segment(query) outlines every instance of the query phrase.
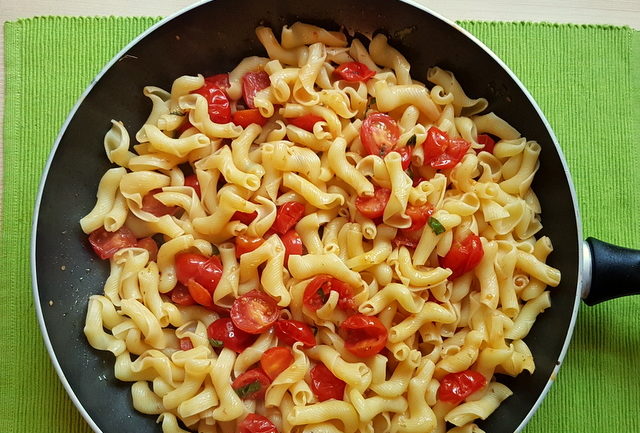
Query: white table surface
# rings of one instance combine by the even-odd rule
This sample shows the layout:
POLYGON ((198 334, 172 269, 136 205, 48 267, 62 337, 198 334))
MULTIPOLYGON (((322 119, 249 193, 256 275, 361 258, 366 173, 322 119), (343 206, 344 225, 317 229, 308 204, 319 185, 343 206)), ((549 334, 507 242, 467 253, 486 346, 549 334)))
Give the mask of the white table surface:
MULTIPOLYGON (((569 23, 626 25, 640 30, 640 0, 415 0, 450 19, 458 20, 543 21, 569 23)), ((0 22, 11 21, 21 18, 49 15, 89 16, 104 15, 131 16, 168 16, 196 2, 192 0, 30 0, 15 1, 9 0, 0 0, 0 22)), ((0 130, 4 116, 4 32, 0 32, 0 56, 3 60, 0 70, 0 130)), ((0 199, 2 195, 3 171, 2 166, 2 153, 3 137, 0 137, 0 199)))

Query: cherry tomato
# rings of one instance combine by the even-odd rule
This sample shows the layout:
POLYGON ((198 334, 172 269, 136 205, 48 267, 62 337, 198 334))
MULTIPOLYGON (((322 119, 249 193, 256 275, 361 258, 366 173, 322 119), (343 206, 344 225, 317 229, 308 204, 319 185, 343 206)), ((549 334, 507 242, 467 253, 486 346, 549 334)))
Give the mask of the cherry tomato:
POLYGON ((352 62, 347 62, 340 65, 335 69, 333 73, 336 78, 350 82, 366 82, 376 74, 376 72, 369 69, 365 64, 354 61, 352 62))
POLYGON ((215 255, 208 258, 200 254, 186 253, 178 253, 175 257, 176 277, 181 283, 188 286, 189 281, 193 279, 197 282, 212 294, 217 286, 222 274, 222 265, 219 257, 215 255))
POLYGON ((411 226, 403 230, 409 231, 418 230, 425 226, 429 219, 433 215, 434 207, 429 203, 420 206, 408 205, 406 209, 406 214, 411 218, 412 222, 411 226))
POLYGON ((251 212, 253 213, 248 213, 236 211, 231 218, 231 220, 237 220, 241 222, 246 225, 248 225, 256 219, 258 215, 257 211, 251 212))
POLYGON ((255 400, 264 398, 266 390, 271 383, 271 381, 264 371, 260 368, 254 368, 243 373, 234 380, 231 386, 242 399, 250 399, 255 400))
POLYGON ((279 433, 275 425, 267 418, 261 415, 249 413, 244 420, 239 423, 237 427, 238 429, 238 433, 279 433))
POLYGON ((274 328, 276 335, 282 343, 293 346, 294 343, 298 342, 302 342, 305 347, 310 348, 316 346, 316 340, 313 332, 309 325, 303 322, 295 320, 279 320, 274 324, 274 328))
POLYGON ((184 185, 187 186, 192 187, 195 191, 198 197, 201 198, 201 191, 199 182, 197 176, 193 174, 186 177, 185 178, 184 185))
POLYGON ((285 266, 288 262, 289 255, 303 255, 303 244, 301 238, 295 230, 290 230, 280 237, 285 247, 285 266))
POLYGON ((257 290, 253 290, 235 299, 230 314, 234 324, 243 331, 253 334, 259 334, 270 328, 277 319, 279 314, 279 309, 274 299, 265 293, 257 290))
POLYGON ((485 377, 477 371, 469 370, 461 372, 448 374, 441 380, 437 395, 439 400, 448 402, 456 405, 460 403, 472 394, 481 389, 485 386, 487 382, 485 377))
POLYGON ((230 318, 221 318, 210 324, 207 329, 207 334, 209 338, 222 343, 222 346, 230 349, 238 353, 240 353, 255 342, 258 336, 247 333, 236 327, 230 318))
POLYGON ((419 185, 422 182, 426 180, 424 177, 419 176, 414 179, 413 178, 413 182, 412 186, 415 187, 419 185))
POLYGON ((166 215, 173 215, 180 209, 175 206, 167 206, 162 203, 153 196, 163 190, 159 188, 150 191, 143 197, 142 201, 142 205, 141 209, 152 214, 157 217, 160 217, 166 215))
POLYGON ((332 399, 343 400, 346 383, 335 376, 333 374, 324 364, 320 363, 314 366, 310 371, 311 383, 311 389, 320 401, 324 401, 334 398, 332 399))
POLYGON ((272 347, 263 353, 260 360, 260 364, 262 368, 272 381, 285 370, 294 362, 294 357, 290 348, 284 347, 272 347))
POLYGON ((187 288, 183 284, 178 283, 175 287, 170 293, 170 297, 173 303, 178 305, 185 306, 195 305, 196 303, 192 296, 190 294, 187 288))
POLYGON ((311 114, 307 114, 299 117, 287 119, 288 123, 310 132, 312 132, 315 124, 320 121, 325 120, 320 116, 311 114))
POLYGON ((495 141, 490 135, 486 134, 479 134, 476 140, 479 144, 483 144, 484 148, 480 149, 476 149, 476 152, 485 151, 491 153, 493 153, 495 146, 496 142, 495 141))
POLYGON ((199 304, 205 307, 211 308, 215 305, 213 301, 212 294, 204 287, 194 279, 190 279, 187 284, 188 291, 194 300, 199 304))
POLYGON ((264 238, 257 237, 253 237, 241 234, 235 237, 235 253, 237 258, 240 258, 244 254, 253 251, 265 242, 264 238))
POLYGON ((476 267, 483 257, 484 253, 480 238, 471 232, 462 242, 455 241, 446 255, 440 259, 440 266, 451 269, 453 273, 449 278, 451 280, 455 279, 476 267))
POLYGON ((361 314, 356 314, 349 317, 340 325, 340 329, 344 336, 346 349, 353 354, 359 357, 370 357, 377 354, 384 348, 387 341, 388 331, 379 319, 374 316, 368 316, 361 314))
POLYGON ((384 157, 386 154, 395 149, 400 135, 400 130, 396 121, 387 114, 377 112, 367 116, 362 125, 360 131, 360 137, 363 145, 368 154, 384 157))
POLYGON ((148 237, 137 240, 137 247, 146 249, 149 253, 149 261, 157 261, 158 246, 155 240, 151 237, 148 237))
POLYGON ((383 187, 375 187, 374 195, 371 197, 360 196, 356 198, 355 205, 359 212, 366 217, 373 219, 378 218, 383 216, 385 208, 391 195, 391 190, 383 187))
POLYGON ((423 144, 424 152, 424 163, 429 165, 433 168, 438 169, 446 169, 451 168, 458 164, 466 153, 470 146, 470 143, 461 138, 449 138, 447 133, 433 126, 428 130, 426 139, 423 144))
POLYGON ((395 238, 391 241, 396 247, 403 246, 410 248, 416 248, 419 242, 422 232, 417 230, 412 230, 400 229, 395 238))
POLYGON ((258 108, 251 108, 253 109, 240 110, 236 111, 232 116, 233 123, 244 128, 245 128, 251 124, 257 124, 261 126, 264 126, 268 120, 268 119, 262 116, 258 108))
POLYGON ((351 289, 349 285, 329 275, 317 275, 306 287, 303 297, 303 302, 306 307, 315 312, 324 305, 328 299, 331 291, 336 291, 339 296, 337 307, 344 311, 353 311, 355 308, 351 289))
POLYGON ((263 71, 256 72, 249 72, 244 75, 242 79, 243 93, 243 97, 247 107, 250 108, 255 108, 254 101, 255 94, 261 90, 270 86, 271 85, 269 75, 263 71))
POLYGON ((412 154, 414 149, 410 146, 405 146, 403 147, 397 148, 393 151, 397 151, 401 156, 401 163, 403 170, 407 170, 409 167, 411 163, 412 154))
POLYGON ((182 337, 179 341, 180 350, 186 351, 189 350, 193 349, 193 345, 190 339, 191 338, 185 337, 183 339, 182 337))
POLYGON ((304 204, 295 201, 291 201, 285 203, 278 208, 275 221, 271 228, 272 230, 281 235, 283 235, 291 229, 301 219, 304 214, 305 210, 304 204))
POLYGON ((90 233, 88 239, 95 253, 103 260, 110 258, 118 251, 123 248, 127 248, 136 246, 137 240, 134 234, 127 228, 123 226, 119 229, 113 232, 108 232, 102 226, 90 233))
POLYGON ((200 94, 207 100, 209 116, 212 122, 223 124, 231 121, 231 111, 229 99, 225 89, 229 87, 228 76, 227 74, 221 74, 206 78, 205 79, 204 86, 190 93, 200 94), (226 84, 224 81, 223 76, 226 77, 226 84))

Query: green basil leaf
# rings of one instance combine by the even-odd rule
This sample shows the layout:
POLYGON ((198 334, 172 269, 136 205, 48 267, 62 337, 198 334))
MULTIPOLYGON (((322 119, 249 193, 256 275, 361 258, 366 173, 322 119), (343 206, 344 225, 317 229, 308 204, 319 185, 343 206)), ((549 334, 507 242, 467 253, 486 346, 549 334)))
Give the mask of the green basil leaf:
POLYGON ((214 347, 218 348, 223 347, 223 342, 220 340, 218 340, 211 338, 210 337, 209 341, 212 347, 214 347))
POLYGON ((261 387, 261 383, 259 381, 255 381, 239 388, 235 389, 236 394, 241 398, 244 398, 255 392, 259 391, 261 387))
POLYGON ((434 217, 430 217, 428 223, 432 230, 436 235, 438 235, 445 232, 446 230, 442 224, 435 218, 434 217))

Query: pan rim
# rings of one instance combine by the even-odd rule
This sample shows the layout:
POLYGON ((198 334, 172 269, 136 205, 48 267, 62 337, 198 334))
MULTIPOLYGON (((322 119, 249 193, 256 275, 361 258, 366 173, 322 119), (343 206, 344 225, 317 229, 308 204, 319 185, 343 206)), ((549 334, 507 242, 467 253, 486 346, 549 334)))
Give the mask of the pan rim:
MULTIPOLYGON (((44 189, 47 183, 51 166, 67 128, 78 110, 97 83, 123 55, 154 31, 187 12, 216 0, 201 0, 169 15, 148 28, 133 39, 108 61, 79 97, 63 123, 48 156, 40 179, 33 211, 30 244, 30 263, 32 287, 36 314, 43 341, 54 369, 67 394, 91 429, 96 433, 103 433, 74 392, 58 360, 49 336, 43 314, 38 283, 36 252, 37 232, 44 189)), ((546 384, 533 405, 514 432, 521 432, 537 411, 549 391, 566 356, 575 328, 581 297, 582 289, 585 285, 582 225, 576 192, 566 159, 553 130, 536 101, 520 80, 501 58, 476 37, 452 20, 413 0, 397 0, 427 13, 461 33, 487 54, 504 70, 523 93, 538 115, 549 135, 559 157, 570 192, 576 225, 578 245, 578 261, 576 294, 571 318, 564 342, 556 363, 546 384)))

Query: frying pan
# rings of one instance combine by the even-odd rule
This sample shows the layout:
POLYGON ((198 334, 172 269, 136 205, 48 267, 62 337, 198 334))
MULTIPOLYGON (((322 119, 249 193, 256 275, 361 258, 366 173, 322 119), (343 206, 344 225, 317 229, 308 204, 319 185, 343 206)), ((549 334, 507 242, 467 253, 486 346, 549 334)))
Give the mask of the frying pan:
POLYGON ((90 347, 82 332, 89 295, 100 292, 109 272, 108 264, 96 259, 77 221, 95 204, 95 192, 102 173, 110 167, 101 144, 111 118, 122 120, 129 131, 135 131, 145 120, 150 108, 141 90, 146 84, 169 88, 174 78, 186 74, 211 74, 229 71, 245 56, 265 53, 253 33, 257 25, 268 25, 275 29, 299 20, 337 30, 343 27, 363 33, 381 31, 390 37, 390 43, 409 59, 414 77, 425 80, 421 73, 434 64, 454 72, 470 96, 487 98, 491 109, 525 135, 541 143, 540 169, 533 186, 542 204, 544 228, 542 234, 552 238, 555 249, 548 263, 562 271, 562 284, 551 292, 553 306, 541 316, 526 339, 537 364, 535 374, 499 378, 515 392, 480 426, 487 431, 496 433, 520 431, 534 413, 551 384, 569 345, 581 297, 590 305, 614 297, 636 293, 640 287, 640 253, 590 239, 583 243, 577 202, 568 169, 552 130, 535 102, 512 72, 486 47, 463 29, 421 6, 397 0, 342 1, 338 0, 218 0, 196 5, 155 25, 117 55, 87 90, 70 115, 57 140, 46 167, 35 208, 32 244, 32 275, 37 314, 51 359, 68 394, 95 432, 159 431, 154 417, 142 415, 131 408, 130 384, 117 381, 113 374, 114 356, 90 347), (50 307, 49 299, 58 300, 50 307))

